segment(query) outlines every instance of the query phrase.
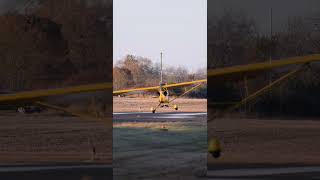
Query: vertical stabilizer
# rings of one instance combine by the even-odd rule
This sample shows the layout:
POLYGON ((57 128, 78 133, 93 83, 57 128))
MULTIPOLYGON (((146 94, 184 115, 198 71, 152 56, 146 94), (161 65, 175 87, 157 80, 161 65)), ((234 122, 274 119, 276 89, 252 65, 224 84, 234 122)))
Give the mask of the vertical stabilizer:
POLYGON ((163 67, 162 61, 163 53, 162 52, 160 53, 161 57, 160 70, 160 86, 163 82, 163 72, 162 65, 163 67))

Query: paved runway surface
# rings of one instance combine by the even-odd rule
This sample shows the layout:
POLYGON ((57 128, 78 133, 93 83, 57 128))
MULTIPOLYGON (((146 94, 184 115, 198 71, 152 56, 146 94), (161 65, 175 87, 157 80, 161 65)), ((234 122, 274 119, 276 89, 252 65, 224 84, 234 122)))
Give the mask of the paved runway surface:
MULTIPOLYGON (((257 179, 291 179, 295 180, 306 179, 320 179, 320 166, 289 165, 278 166, 270 165, 257 165, 245 166, 237 165, 239 166, 229 165, 220 165, 213 167, 208 167, 207 176, 206 178, 201 178, 199 179, 226 180, 241 180, 250 179, 248 180, 257 179)), ((201 122, 205 121, 207 117, 207 113, 184 113, 180 112, 164 113, 158 113, 154 114, 150 113, 140 113, 114 113, 114 122, 181 122, 185 123, 192 122, 201 122)), ((130 159, 130 163, 128 163, 132 165, 129 170, 133 173, 133 168, 136 164, 135 161, 142 163, 145 159, 156 161, 156 158, 146 158, 149 156, 145 153, 143 153, 147 148, 147 146, 143 147, 139 147, 129 148, 134 152, 139 152, 142 154, 136 154, 145 158, 141 160, 137 157, 131 156, 122 151, 117 154, 121 160, 121 164, 126 162, 125 158, 123 158, 122 154, 128 155, 128 159, 130 159)), ((175 152, 169 148, 165 148, 167 153, 171 153, 180 160, 176 160, 186 164, 192 162, 194 161, 188 160, 184 161, 180 155, 183 152, 175 152)), ((147 176, 144 178, 155 178, 157 173, 146 172, 147 176)), ((143 172, 143 167, 137 166, 135 173, 139 173, 143 172), (141 171, 137 170, 141 168, 141 171)), ((189 179, 197 179, 196 177, 189 173, 189 179)), ((181 174, 181 177, 187 178, 187 177, 183 175, 188 175, 186 174, 181 174)), ((175 144, 179 146, 179 142, 170 144, 171 145, 175 144)), ((165 169, 165 166, 158 166, 165 169)), ((159 151, 154 149, 154 153, 159 151)), ((136 139, 140 137, 141 136, 136 136, 136 139)), ((198 150, 198 154, 202 153, 198 150)), ((166 178, 172 177, 170 175, 166 178)), ((162 178, 157 177, 158 180, 162 178)), ((182 147, 187 149, 187 147, 182 147)))
POLYGON ((95 180, 108 179, 112 179, 113 173, 111 165, 101 164, 40 164, 36 165, 12 165, 8 166, 2 165, 0 167, 0 179, 11 180, 30 180, 28 179, 37 180, 44 180, 42 179, 51 180, 95 180))
POLYGON ((249 180, 258 179, 273 179, 277 180, 288 179, 296 180, 305 179, 320 179, 320 166, 311 166, 285 165, 278 166, 266 165, 260 166, 262 165, 250 166, 252 167, 233 168, 227 167, 224 169, 221 167, 216 167, 216 170, 208 170, 207 175, 207 179, 218 180, 226 180, 235 179, 240 180, 251 179, 249 180))
POLYGON ((114 113, 113 146, 113 150, 114 180, 120 180, 157 179, 171 180, 182 179, 187 180, 196 178, 193 174, 194 170, 200 167, 205 168, 206 164, 205 160, 206 154, 206 139, 207 135, 206 130, 206 113, 192 113, 174 112, 172 113, 114 113), (167 132, 160 129, 161 125, 167 126, 167 132), (125 124, 122 126, 117 124, 125 124))
POLYGON ((134 112, 132 113, 113 113, 113 118, 114 122, 169 122, 188 122, 195 121, 206 120, 207 114, 208 113, 190 113, 180 112, 160 113, 156 113, 138 112, 134 112))
MULTIPOLYGON (((291 179, 295 180, 306 179, 320 179, 320 166, 292 165, 283 165, 279 166, 265 165, 239 166, 229 165, 220 165, 208 167, 207 178, 199 178, 195 177, 193 172, 197 167, 204 164, 203 159, 205 159, 206 132, 204 125, 189 125, 194 122, 199 123, 206 121, 206 113, 190 113, 175 112, 171 113, 114 113, 114 122, 178 122, 180 126, 169 128, 169 132, 164 132, 146 129, 115 128, 114 133, 114 155, 116 168, 115 173, 115 179, 187 179, 237 180, 270 179, 291 179), (178 129, 181 125, 185 128, 184 130, 178 129)), ((87 180, 112 179, 112 168, 110 165, 98 164, 55 164, 53 165, 36 165, 14 166, 6 166, 0 165, 0 179, 12 180, 21 179, 29 179, 36 180, 40 179, 55 180, 87 180)))

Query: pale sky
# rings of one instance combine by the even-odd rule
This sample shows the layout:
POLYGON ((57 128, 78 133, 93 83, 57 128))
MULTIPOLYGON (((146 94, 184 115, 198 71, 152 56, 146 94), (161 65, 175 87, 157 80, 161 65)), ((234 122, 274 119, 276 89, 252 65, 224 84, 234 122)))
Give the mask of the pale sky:
POLYGON ((160 51, 164 52, 163 61, 164 65, 184 66, 190 70, 194 71, 200 68, 206 68, 207 64, 207 0, 113 0, 114 12, 114 19, 113 23, 114 29, 114 63, 128 54, 146 57, 156 62, 160 62, 160 51))
POLYGON ((270 34, 270 21, 271 7, 273 14, 273 31, 277 32, 286 30, 286 26, 288 22, 288 18, 296 17, 300 17, 309 24, 314 23, 310 19, 310 17, 319 17, 320 11, 320 0, 208 0, 208 15, 209 21, 215 21, 215 18, 225 14, 224 12, 243 13, 250 19, 254 20, 257 25, 259 32, 270 34))

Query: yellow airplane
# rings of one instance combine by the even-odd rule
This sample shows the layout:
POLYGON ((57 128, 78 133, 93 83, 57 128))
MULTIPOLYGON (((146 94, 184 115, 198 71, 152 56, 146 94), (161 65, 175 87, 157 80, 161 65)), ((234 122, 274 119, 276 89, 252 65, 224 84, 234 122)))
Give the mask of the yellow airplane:
POLYGON ((160 76, 160 82, 159 86, 147 87, 131 89, 115 91, 112 93, 115 95, 119 95, 121 94, 134 92, 141 91, 154 91, 158 93, 159 104, 155 107, 151 107, 151 113, 155 113, 158 108, 168 107, 172 107, 173 109, 178 110, 178 105, 174 104, 172 104, 172 102, 181 97, 194 90, 207 82, 207 79, 198 80, 194 81, 186 82, 171 84, 167 84, 163 82, 162 60, 162 56, 163 54, 161 52, 160 76), (191 85, 195 85, 177 97, 173 99, 169 99, 169 90, 170 88, 174 88, 186 86, 193 86, 191 85))
MULTIPOLYGON (((320 61, 320 54, 314 54, 314 55, 295 57, 279 60, 268 62, 257 63, 244 65, 239 65, 230 67, 214 69, 208 70, 208 75, 207 73, 208 78, 214 80, 214 78, 224 78, 232 76, 240 77, 244 77, 253 73, 259 72, 290 65, 308 64, 314 61, 320 61)), ((188 93, 197 88, 202 84, 207 83, 207 79, 198 80, 189 82, 178 83, 174 84, 167 84, 163 83, 162 72, 162 53, 161 56, 161 78, 159 86, 147 87, 138 88, 123 90, 113 91, 113 95, 119 95, 124 93, 128 93, 140 91, 157 91, 159 99, 159 104, 155 107, 150 108, 153 114, 159 107, 172 107, 176 110, 178 110, 178 106, 175 104, 171 105, 172 102, 178 98, 188 93), (182 94, 176 98, 169 100, 169 89, 184 86, 190 86, 193 85, 193 87, 186 91, 182 94)), ((278 81, 272 83, 270 87, 268 86, 264 89, 258 92, 255 96, 256 97, 261 93, 262 93, 280 82, 278 81)), ((248 97, 248 98, 241 102, 243 104, 247 101, 255 97, 248 97)), ((291 75, 291 73, 283 78, 284 79, 291 75)), ((296 72, 290 72, 293 74, 296 72)))
MULTIPOLYGON (((208 76, 209 80, 216 78, 222 78, 234 75, 239 76, 244 76, 251 73, 259 72, 273 69, 278 68, 285 66, 302 64, 303 65, 309 64, 316 61, 320 61, 320 54, 312 54, 314 55, 302 56, 294 57, 281 60, 275 60, 270 62, 266 62, 235 66, 208 70, 208 76)), ((110 90, 112 89, 112 82, 107 82, 105 83, 101 83, 84 85, 69 87, 53 89, 36 90, 20 92, 13 93, 0 95, 0 105, 4 103, 29 102, 33 102, 40 101, 47 97, 64 95, 81 93, 90 92, 110 90)), ((162 83, 158 86, 138 88, 123 90, 113 91, 113 95, 117 95, 125 93, 135 92, 140 91, 159 91, 159 103, 169 103, 173 101, 168 99, 168 89, 172 88, 186 86, 197 85, 182 94, 184 95, 202 84, 206 83, 207 79, 188 82, 186 82, 171 84, 166 84, 162 83)), ((250 97, 249 99, 243 99, 246 101, 250 101, 250 97)), ((288 75, 294 74, 296 72, 292 72, 288 75)), ((277 84, 278 80, 274 83, 277 84)))
MULTIPOLYGON (((231 76, 232 75, 243 76, 247 74, 262 71, 264 71, 290 65, 305 64, 309 64, 315 61, 320 61, 320 54, 312 54, 314 55, 301 56, 268 62, 257 63, 244 65, 239 65, 230 67, 214 69, 208 70, 207 74, 208 78, 215 78, 231 76)), ((27 101, 44 98, 46 97, 64 95, 81 93, 88 92, 101 91, 108 90, 112 89, 112 82, 107 82, 105 83, 101 83, 61 88, 54 89, 36 90, 6 94, 0 95, 0 103, 8 102, 8 103, 20 101, 27 101)), ((168 89, 171 88, 184 86, 188 86, 196 84, 199 85, 207 82, 207 79, 201 80, 171 84, 162 84, 162 83, 158 86, 138 88, 125 90, 121 90, 113 91, 113 95, 117 95, 125 93, 140 91, 152 91, 159 90, 162 95, 159 101, 164 102, 168 102, 164 98, 168 89)))
POLYGON ((172 107, 176 110, 178 110, 178 106, 176 104, 172 105, 171 104, 173 101, 182 96, 185 95, 193 90, 197 88, 201 85, 207 82, 207 79, 201 79, 203 80, 199 80, 193 81, 180 83, 170 84, 160 83, 160 85, 158 86, 148 87, 131 89, 125 90, 113 91, 113 95, 118 95, 126 93, 142 91, 153 91, 158 92, 159 102, 159 103, 156 107, 152 107, 151 110, 154 114, 158 107, 172 107), (191 86, 189 85, 196 85, 194 86, 177 97, 173 99, 169 99, 169 89, 172 88, 187 86, 191 86))
MULTIPOLYGON (((312 62, 320 61, 320 54, 313 54, 311 55, 294 57, 280 60, 276 60, 268 62, 257 63, 244 65, 240 65, 229 67, 208 70, 208 74, 209 82, 214 82, 215 78, 225 78, 231 76, 244 77, 253 73, 265 71, 291 65, 300 65, 300 66, 260 89, 233 105, 221 114, 222 116, 225 112, 229 112, 252 100, 268 91, 272 88, 300 72, 311 65, 312 62)), ((64 111, 78 116, 82 116, 82 114, 71 112, 62 108, 42 102, 43 98, 54 96, 89 92, 111 90, 112 88, 112 83, 100 83, 96 84, 92 84, 55 89, 37 90, 7 94, 0 95, 0 110, 2 103, 6 103, 31 102, 36 102, 37 104, 64 111)), ((182 96, 207 82, 207 79, 171 84, 165 84, 161 81, 159 86, 148 87, 131 89, 125 90, 113 91, 113 95, 117 95, 125 93, 140 91, 159 91, 159 104, 156 108, 152 108, 152 112, 155 112, 158 107, 164 103, 168 106, 175 99, 171 100, 168 99, 168 89, 177 87, 195 85, 180 96, 182 96)), ((221 150, 219 143, 215 138, 209 138, 208 151, 211 153, 213 157, 219 157, 221 150)), ((212 122, 213 118, 209 116, 208 123, 212 122)), ((178 109, 177 105, 172 107, 178 109)))
MULTIPOLYGON (((209 82, 213 82, 217 78, 222 77, 224 78, 232 76, 236 76, 242 78, 246 84, 246 77, 250 76, 250 74, 282 67, 292 65, 299 65, 296 67, 292 70, 285 74, 279 78, 271 82, 265 86, 248 95, 238 102, 232 104, 225 110, 221 112, 209 117, 210 119, 207 120, 208 125, 215 119, 218 117, 222 117, 223 115, 228 113, 253 100, 269 91, 273 88, 285 81, 310 67, 312 62, 320 61, 320 54, 313 54, 311 55, 294 57, 285 59, 267 62, 258 63, 245 65, 241 65, 229 67, 217 69, 212 69, 208 71, 209 82)), ((221 153, 221 148, 220 143, 218 139, 213 137, 209 137, 208 146, 208 152, 215 158, 220 157, 221 153)))
POLYGON ((47 108, 54 109, 68 113, 76 116, 83 117, 96 118, 94 117, 80 113, 71 111, 64 108, 49 104, 45 102, 47 97, 58 96, 73 94, 100 91, 110 90, 111 92, 112 86, 112 82, 100 83, 95 84, 83 85, 76 86, 63 88, 49 89, 36 90, 19 92, 14 93, 0 94, 0 110, 3 109, 2 107, 14 104, 18 112, 25 112, 31 104, 32 105, 42 106, 47 108))

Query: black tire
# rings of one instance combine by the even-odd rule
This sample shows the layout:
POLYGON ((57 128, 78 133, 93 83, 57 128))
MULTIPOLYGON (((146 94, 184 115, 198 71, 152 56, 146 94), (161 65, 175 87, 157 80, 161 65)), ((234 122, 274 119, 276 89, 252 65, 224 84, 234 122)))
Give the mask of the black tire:
POLYGON ((212 157, 214 157, 216 159, 220 157, 221 155, 221 151, 217 150, 218 151, 211 152, 212 157))

